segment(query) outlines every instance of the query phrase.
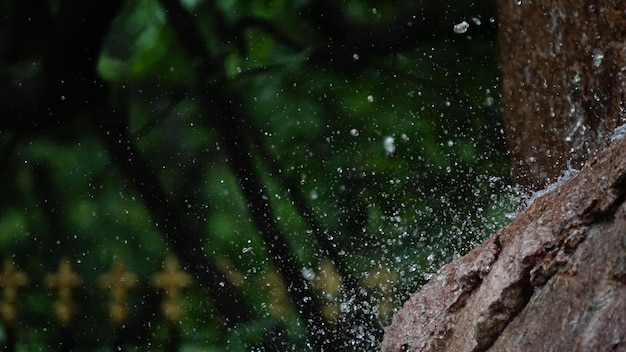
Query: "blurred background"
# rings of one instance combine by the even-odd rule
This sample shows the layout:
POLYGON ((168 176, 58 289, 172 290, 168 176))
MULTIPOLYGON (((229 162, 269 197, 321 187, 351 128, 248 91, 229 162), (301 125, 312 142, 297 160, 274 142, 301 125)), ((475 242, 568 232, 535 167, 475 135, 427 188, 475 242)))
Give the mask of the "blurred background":
POLYGON ((509 162, 502 125, 495 2, 416 1, 200 0, 137 0, 92 2, 5 0, 0 4, 0 251, 3 261, 3 313, 4 330, 0 337, 18 351, 90 350, 169 351, 375 350, 395 310, 443 264, 462 255, 508 221, 517 206, 509 177, 509 162), (60 285, 51 275, 67 262, 79 280, 69 287, 68 319, 59 318, 60 285), (17 282, 9 276, 11 264, 28 277, 15 300, 6 294, 17 282), (187 274, 163 290, 165 263, 187 274), (120 267, 129 272, 110 283, 105 275, 120 267), (136 283, 117 297, 114 288, 127 281, 136 283), (172 298, 169 314, 161 303, 172 298))

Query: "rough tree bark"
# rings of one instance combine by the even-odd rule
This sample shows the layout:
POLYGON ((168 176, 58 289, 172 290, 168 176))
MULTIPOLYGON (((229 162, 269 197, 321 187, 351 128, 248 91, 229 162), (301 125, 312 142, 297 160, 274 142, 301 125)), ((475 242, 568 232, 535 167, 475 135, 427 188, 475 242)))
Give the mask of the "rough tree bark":
POLYGON ((441 268, 437 275, 419 292, 414 294, 395 317, 391 326, 387 328, 382 345, 382 351, 587 351, 626 351, 626 239, 626 158, 622 155, 626 147, 626 139, 623 135, 581 171, 539 199, 517 216, 515 220, 462 258, 441 268))
POLYGON ((512 222, 462 258, 441 268, 437 275, 405 304, 386 331, 381 348, 387 351, 626 351, 626 160, 626 127, 615 128, 625 123, 626 20, 623 2, 614 1, 598 4, 587 1, 557 0, 539 3, 525 0, 501 0, 499 4, 504 98, 508 142, 512 152, 514 180, 529 189, 538 189, 555 180, 570 167, 583 169, 567 180, 550 187, 512 222))
POLYGON ((532 189, 539 189, 557 178, 569 167, 579 169, 585 161, 607 145, 607 140, 614 128, 626 122, 626 17, 624 13, 626 7, 622 1, 607 1, 600 4, 595 1, 558 0, 535 2, 524 0, 500 0, 499 4, 499 42, 502 54, 503 98, 506 107, 505 120, 507 137, 512 156, 514 181, 532 189))

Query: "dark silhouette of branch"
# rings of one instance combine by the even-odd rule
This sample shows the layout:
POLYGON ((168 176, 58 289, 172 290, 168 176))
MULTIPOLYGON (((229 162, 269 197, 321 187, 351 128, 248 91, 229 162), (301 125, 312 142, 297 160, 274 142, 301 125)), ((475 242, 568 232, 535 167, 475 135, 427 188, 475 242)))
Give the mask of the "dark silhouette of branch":
POLYGON ((299 187, 298 183, 284 174, 281 167, 275 157, 270 154, 263 140, 262 135, 257 128, 252 127, 249 129, 256 152, 260 155, 259 159, 267 166, 273 178, 278 181, 285 192, 291 200, 293 205, 302 217, 311 231, 315 240, 322 250, 323 254, 332 261, 343 281, 342 285, 345 292, 354 294, 360 291, 360 286, 357 279, 349 269, 348 266, 340 252, 340 247, 329 238, 333 236, 336 238, 337 234, 330 234, 317 219, 313 210, 307 202, 299 187))
MULTIPOLYGON (((279 273, 289 288, 290 295, 308 329, 311 342, 318 346, 323 346, 324 342, 318 337, 325 335, 316 332, 323 328, 321 309, 318 300, 311 287, 301 273, 300 266, 292 255, 292 251, 284 235, 274 220, 273 212, 269 204, 265 189, 256 172, 250 149, 250 143, 245 139, 247 126, 242 126, 242 120, 241 116, 245 113, 235 96, 226 96, 219 88, 205 82, 205 90, 208 94, 202 100, 205 104, 205 110, 213 113, 214 122, 211 126, 215 128, 221 137, 221 144, 227 155, 229 164, 235 173, 247 202, 252 219, 279 273)), ((189 15, 176 0, 163 0, 162 2, 167 9, 168 19, 183 43, 189 55, 201 55, 203 62, 202 66, 206 71, 213 67, 210 63, 214 60, 207 53, 199 52, 196 48, 205 46, 204 42, 199 35, 193 35, 189 33, 196 30, 189 26, 192 22, 189 15)), ((216 72, 211 72, 212 77, 216 72)))
MULTIPOLYGON (((342 290, 345 296, 353 300, 352 304, 357 307, 368 307, 370 298, 364 292, 359 284, 358 279, 350 270, 345 260, 346 256, 340 253, 342 246, 337 242, 332 240, 331 237, 338 238, 338 234, 329 232, 317 219, 313 210, 306 200, 298 183, 284 174, 281 170, 283 169, 275 158, 269 152, 263 140, 263 136, 259 129, 248 119, 246 122, 249 127, 247 131, 254 146, 254 150, 259 156, 260 161, 266 165, 273 179, 277 181, 292 202, 293 206, 304 220, 321 250, 323 255, 330 259, 342 280, 342 290)), ((353 316, 345 317, 343 321, 336 325, 329 324, 332 328, 333 337, 332 341, 354 341, 359 339, 350 328, 354 326, 359 326, 378 340, 382 339, 383 331, 376 314, 373 310, 359 309, 353 316)), ((333 343, 329 341, 329 345, 333 343)))
MULTIPOLYGON (((329 235, 322 225, 317 220, 312 209, 306 201, 305 197, 302 193, 298 184, 292 179, 285 176, 276 158, 271 155, 267 149, 261 135, 257 129, 251 128, 251 137, 256 148, 255 150, 259 155, 259 159, 267 166, 272 177, 277 180, 292 201, 293 205, 305 221, 323 252, 334 264, 342 277, 347 278, 352 277, 344 261, 339 253, 339 249, 335 246, 329 238, 329 235)), ((352 286, 352 281, 348 286, 352 286)))
POLYGON ((167 195, 154 171, 142 157, 140 152, 133 143, 128 133, 128 127, 124 120, 123 111, 111 115, 101 114, 99 133, 109 152, 112 159, 124 174, 132 181, 142 198, 147 209, 163 234, 170 247, 177 255, 179 259, 189 271, 193 273, 199 284, 207 289, 214 296, 216 310, 227 319, 229 326, 248 321, 254 317, 252 309, 248 307, 240 291, 220 272, 215 263, 207 258, 202 238, 203 230, 201 226, 191 224, 189 219, 185 220, 184 211, 171 199, 167 195))
POLYGON ((229 164, 235 173, 247 202, 251 217, 279 273, 289 288, 289 292, 309 331, 311 342, 319 347, 324 346, 324 342, 320 338, 319 330, 323 330, 321 307, 311 287, 301 273, 301 267, 293 256, 291 247, 277 224, 268 200, 269 198, 255 168, 247 134, 248 126, 242 125, 242 116, 245 112, 235 98, 223 96, 221 92, 214 92, 211 96, 215 102, 208 108, 215 113, 215 121, 213 125, 223 140, 220 144, 227 154, 229 164))

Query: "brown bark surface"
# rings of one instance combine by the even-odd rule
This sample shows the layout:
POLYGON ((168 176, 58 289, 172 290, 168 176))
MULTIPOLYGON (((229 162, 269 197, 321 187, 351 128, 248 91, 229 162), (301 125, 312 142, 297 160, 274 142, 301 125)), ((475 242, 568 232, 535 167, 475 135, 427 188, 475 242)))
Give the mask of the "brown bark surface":
POLYGON ((386 329, 381 351, 626 351, 626 206, 624 202, 626 194, 626 137, 618 138, 596 158, 589 162, 581 171, 536 200, 509 225, 496 233, 464 257, 443 267, 433 279, 409 300, 394 318, 391 326, 386 329))
POLYGON ((604 2, 569 0, 538 1, 520 0, 502 0, 498 2, 500 26, 499 39, 502 61, 503 85, 503 99, 506 107, 505 122, 508 142, 512 156, 514 181, 532 189, 539 189, 557 178, 570 167, 580 169, 583 163, 606 146, 608 137, 613 129, 625 122, 626 107, 626 4, 622 1, 608 1, 604 2))

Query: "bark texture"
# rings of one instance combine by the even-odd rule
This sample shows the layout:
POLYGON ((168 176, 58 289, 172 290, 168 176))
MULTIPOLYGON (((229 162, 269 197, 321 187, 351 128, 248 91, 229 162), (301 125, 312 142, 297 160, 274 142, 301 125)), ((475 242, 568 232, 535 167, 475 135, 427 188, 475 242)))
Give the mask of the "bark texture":
POLYGON ((499 0, 499 42, 502 55, 503 93, 507 138, 513 161, 512 173, 515 181, 531 189, 540 189, 557 178, 570 167, 578 169, 591 157, 606 146, 611 130, 625 122, 626 106, 626 7, 623 1, 614 0, 605 2, 570 0, 534 1, 523 0, 499 0))
POLYGON ((509 225, 497 232, 467 255, 441 268, 437 275, 420 291, 412 296, 394 318, 391 326, 386 329, 381 351, 626 351, 626 206, 624 202, 626 194, 626 139, 621 132, 609 146, 578 173, 538 198, 509 225))

